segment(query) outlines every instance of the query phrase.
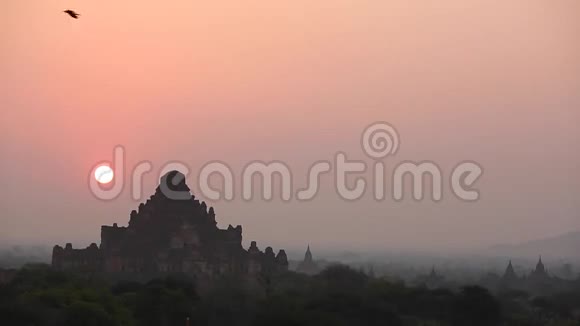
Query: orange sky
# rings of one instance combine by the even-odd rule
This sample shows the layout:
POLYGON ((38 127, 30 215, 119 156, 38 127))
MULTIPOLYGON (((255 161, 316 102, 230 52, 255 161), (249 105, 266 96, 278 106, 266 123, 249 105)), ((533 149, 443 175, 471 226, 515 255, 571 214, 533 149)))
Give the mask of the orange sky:
POLYGON ((486 169, 480 185, 483 200, 469 205, 452 198, 436 204, 430 202, 376 203, 365 200, 349 204, 333 197, 332 191, 309 203, 215 203, 220 224, 244 224, 245 239, 283 246, 300 246, 307 242, 320 246, 446 248, 525 240, 580 228, 578 130, 580 95, 580 3, 574 0, 516 0, 493 3, 485 0, 405 1, 338 0, 294 1, 221 1, 3 0, 0 4, 0 175, 2 179, 0 237, 9 243, 71 241, 80 245, 98 240, 99 225, 127 221, 130 210, 137 206, 127 195, 109 204, 97 200, 89 194, 86 177, 94 162, 111 159, 112 148, 120 143, 128 150, 128 165, 147 159, 157 164, 180 159, 195 168, 218 158, 239 169, 251 160, 283 160, 299 171, 341 149, 354 158, 365 158, 358 145, 363 127, 375 121, 387 121, 396 126, 402 137, 401 151, 393 160, 433 160, 448 168, 465 159, 476 160, 486 169), (79 20, 70 19, 61 11, 70 8, 82 14, 79 20))

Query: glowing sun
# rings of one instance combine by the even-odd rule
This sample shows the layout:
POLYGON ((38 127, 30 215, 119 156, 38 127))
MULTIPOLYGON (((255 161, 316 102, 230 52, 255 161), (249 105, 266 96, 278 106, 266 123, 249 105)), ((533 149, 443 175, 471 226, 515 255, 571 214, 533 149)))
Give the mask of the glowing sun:
POLYGON ((102 184, 106 184, 112 181, 114 177, 114 173, 111 167, 107 165, 101 165, 95 169, 94 176, 97 181, 98 182, 102 184))

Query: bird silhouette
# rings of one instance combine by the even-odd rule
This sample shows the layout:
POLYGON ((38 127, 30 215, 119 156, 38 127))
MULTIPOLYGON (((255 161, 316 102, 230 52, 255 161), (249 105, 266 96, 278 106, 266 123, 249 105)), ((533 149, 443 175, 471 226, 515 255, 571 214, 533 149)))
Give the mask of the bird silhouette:
POLYGON ((75 19, 79 19, 78 18, 80 15, 74 11, 72 10, 65 10, 64 13, 66 13, 70 16, 75 19))

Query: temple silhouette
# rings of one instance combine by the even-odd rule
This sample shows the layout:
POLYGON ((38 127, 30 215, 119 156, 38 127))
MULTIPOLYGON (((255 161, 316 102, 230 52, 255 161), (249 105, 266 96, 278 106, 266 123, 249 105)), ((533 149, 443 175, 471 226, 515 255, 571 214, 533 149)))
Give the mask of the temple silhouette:
POLYGON ((310 246, 308 245, 303 261, 299 263, 299 264, 296 270, 297 272, 312 275, 316 274, 321 271, 318 265, 313 259, 312 252, 311 254, 310 246))
POLYGON ((540 256, 534 269, 529 274, 518 276, 510 260, 503 275, 501 277, 495 287, 502 290, 511 289, 515 289, 525 291, 536 294, 548 294, 557 292, 570 286, 569 281, 549 274, 540 256))
POLYGON ((163 176, 155 192, 147 201, 131 212, 128 226, 122 227, 115 224, 101 227, 101 242, 99 246, 95 242, 84 249, 74 249, 69 242, 64 248, 58 245, 54 246, 52 256, 52 265, 54 269, 66 271, 112 273, 130 273, 134 275, 150 275, 162 273, 179 273, 198 278, 210 279, 222 275, 252 275, 273 273, 288 270, 288 261, 284 249, 275 254, 272 248, 268 247, 263 251, 259 250, 255 241, 251 242, 251 247, 247 250, 242 247, 242 227, 229 225, 227 229, 218 229, 213 208, 198 200, 190 193, 190 189, 185 182, 185 176, 179 172, 173 171, 163 176))

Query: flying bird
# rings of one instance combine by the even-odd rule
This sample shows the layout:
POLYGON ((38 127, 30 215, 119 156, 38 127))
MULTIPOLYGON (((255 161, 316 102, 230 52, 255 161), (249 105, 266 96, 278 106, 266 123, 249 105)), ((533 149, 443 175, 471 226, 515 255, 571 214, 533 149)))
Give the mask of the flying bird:
POLYGON ((70 16, 75 19, 79 19, 78 18, 80 15, 74 11, 72 10, 65 10, 64 13, 66 13, 70 16))

